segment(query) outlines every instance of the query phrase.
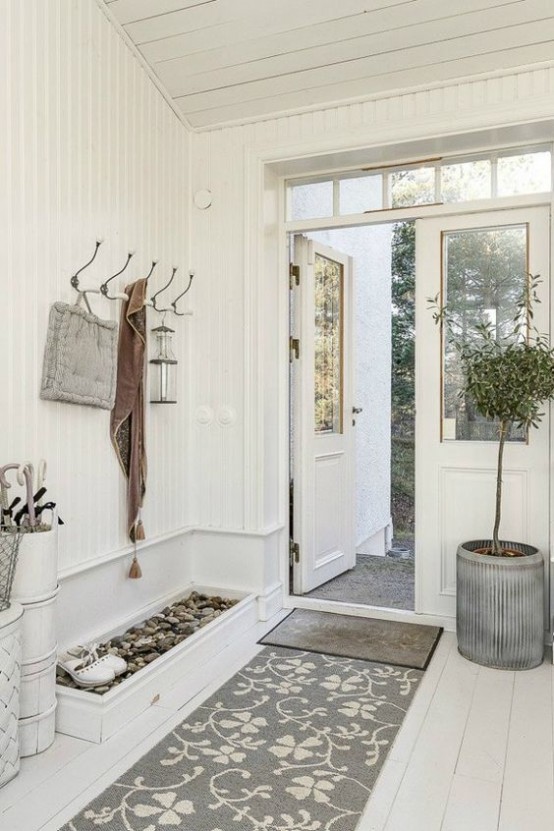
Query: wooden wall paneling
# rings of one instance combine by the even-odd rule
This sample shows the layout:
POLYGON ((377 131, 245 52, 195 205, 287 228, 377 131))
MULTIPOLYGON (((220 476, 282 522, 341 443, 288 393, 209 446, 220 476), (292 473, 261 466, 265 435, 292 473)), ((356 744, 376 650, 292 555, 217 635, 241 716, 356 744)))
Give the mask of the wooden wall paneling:
MULTIPOLYGON (((68 4, 59 0, 30 0, 24 4, 11 0, 6 3, 6 26, 2 28, 2 79, 0 97, 5 119, 1 142, 1 159, 5 198, 2 202, 5 261, 1 334, 5 372, 0 457, 3 461, 47 458, 49 494, 58 501, 66 525, 60 537, 61 572, 74 571, 104 557, 108 559, 126 547, 125 486, 109 437, 109 412, 38 399, 48 312, 54 300, 75 301, 76 294, 69 286, 69 276, 91 255, 97 235, 105 239, 93 268, 83 274, 82 285, 96 285, 122 266, 129 249, 137 252, 125 276, 129 281, 145 274, 152 257, 159 256, 165 275, 175 261, 183 281, 189 268, 189 215, 188 211, 189 133, 176 117, 125 44, 94 2, 68 4)), ((162 414, 148 406, 149 481, 144 523, 149 539, 188 525, 188 372, 188 317, 175 324, 180 376, 179 404, 162 414)), ((90 301, 98 315, 119 319, 120 304, 96 297, 90 301)))

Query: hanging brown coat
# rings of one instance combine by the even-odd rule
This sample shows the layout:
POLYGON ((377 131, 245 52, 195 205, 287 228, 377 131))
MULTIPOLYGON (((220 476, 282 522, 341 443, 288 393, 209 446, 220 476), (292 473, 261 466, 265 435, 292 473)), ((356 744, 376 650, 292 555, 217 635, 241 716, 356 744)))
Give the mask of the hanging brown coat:
POLYGON ((111 438, 122 469, 127 479, 127 523, 129 538, 133 543, 145 537, 140 514, 145 493, 147 468, 144 428, 144 382, 146 358, 146 313, 145 300, 147 281, 140 279, 124 288, 129 300, 123 305, 120 323, 116 395, 114 407, 111 413, 111 438))

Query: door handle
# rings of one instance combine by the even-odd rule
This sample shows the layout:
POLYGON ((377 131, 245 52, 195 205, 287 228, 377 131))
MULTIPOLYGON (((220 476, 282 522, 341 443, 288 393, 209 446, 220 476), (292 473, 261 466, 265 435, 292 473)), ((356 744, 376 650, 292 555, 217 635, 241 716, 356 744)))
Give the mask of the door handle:
POLYGON ((362 412, 364 408, 360 407, 354 407, 353 405, 352 409, 352 413, 355 415, 356 415, 362 412))

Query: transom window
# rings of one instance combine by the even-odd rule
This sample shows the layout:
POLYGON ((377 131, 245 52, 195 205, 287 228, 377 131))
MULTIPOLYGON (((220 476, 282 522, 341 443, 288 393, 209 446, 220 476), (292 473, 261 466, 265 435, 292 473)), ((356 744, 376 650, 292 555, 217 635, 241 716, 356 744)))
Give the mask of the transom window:
POLYGON ((316 219, 423 205, 462 202, 537 193, 546 193, 552 191, 552 145, 543 145, 470 156, 431 159, 385 167, 360 169, 343 173, 287 182, 287 220, 316 219))

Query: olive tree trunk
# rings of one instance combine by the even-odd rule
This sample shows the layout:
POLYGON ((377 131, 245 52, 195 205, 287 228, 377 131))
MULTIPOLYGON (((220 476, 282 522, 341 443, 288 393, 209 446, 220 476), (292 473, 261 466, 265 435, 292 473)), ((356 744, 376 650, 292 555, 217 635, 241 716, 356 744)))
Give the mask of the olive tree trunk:
POLYGON ((501 518, 502 485, 503 463, 503 457, 505 442, 511 426, 509 421, 501 420, 499 428, 499 445, 498 450, 497 473, 495 519, 493 533, 493 539, 492 554, 498 556, 502 556, 502 549, 499 540, 499 530, 501 518))

